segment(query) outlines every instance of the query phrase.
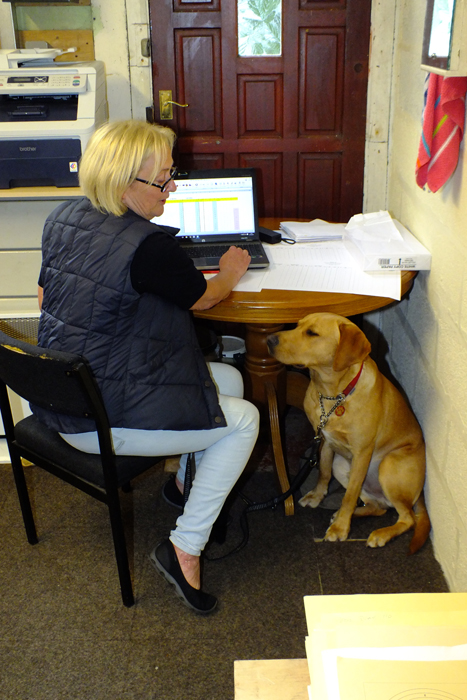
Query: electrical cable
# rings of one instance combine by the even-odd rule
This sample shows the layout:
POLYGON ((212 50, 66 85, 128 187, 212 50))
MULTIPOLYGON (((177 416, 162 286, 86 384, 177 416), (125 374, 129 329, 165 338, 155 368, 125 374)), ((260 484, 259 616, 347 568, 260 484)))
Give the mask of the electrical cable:
POLYGON ((213 557, 205 556, 208 561, 219 561, 238 552, 245 547, 249 539, 248 513, 255 512, 270 508, 274 511, 279 504, 285 501, 289 496, 294 494, 300 487, 308 476, 312 468, 317 467, 319 463, 319 450, 321 442, 321 433, 319 432, 314 438, 311 448, 309 448, 310 453, 305 459, 305 461, 298 473, 293 480, 291 485, 287 491, 275 497, 264 502, 256 503, 252 501, 241 492, 238 492, 238 496, 246 503, 246 507, 244 508, 240 517, 240 524, 243 534, 243 538, 240 543, 231 550, 225 554, 217 557, 213 557))

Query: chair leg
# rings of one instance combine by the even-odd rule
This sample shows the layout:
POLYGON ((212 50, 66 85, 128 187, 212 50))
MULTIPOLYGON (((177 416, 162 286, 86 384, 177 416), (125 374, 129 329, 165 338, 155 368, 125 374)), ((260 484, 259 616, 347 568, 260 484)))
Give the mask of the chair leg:
POLYGON ((33 545, 38 543, 38 539, 33 515, 27 486, 21 459, 18 455, 11 455, 11 461, 14 478, 21 509, 28 542, 33 545))
POLYGON ((133 606, 135 601, 134 599, 133 590, 129 566, 128 556, 120 505, 117 489, 112 489, 112 493, 108 492, 108 506, 116 558, 121 590, 123 604, 127 607, 133 606))

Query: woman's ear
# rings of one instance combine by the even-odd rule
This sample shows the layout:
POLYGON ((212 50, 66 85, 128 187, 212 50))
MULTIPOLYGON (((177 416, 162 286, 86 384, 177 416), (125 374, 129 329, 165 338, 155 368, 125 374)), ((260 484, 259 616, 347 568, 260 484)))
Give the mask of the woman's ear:
POLYGON ((357 326, 343 323, 339 325, 340 339, 334 358, 333 367, 334 371, 340 371, 358 362, 362 362, 368 356, 371 351, 371 344, 361 330, 357 326))

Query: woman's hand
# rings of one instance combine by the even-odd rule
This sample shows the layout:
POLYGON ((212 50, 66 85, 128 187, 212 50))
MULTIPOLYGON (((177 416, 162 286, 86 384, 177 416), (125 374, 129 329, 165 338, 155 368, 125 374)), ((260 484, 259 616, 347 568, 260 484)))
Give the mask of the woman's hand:
POLYGON ((207 281, 207 287, 205 292, 191 308, 193 310, 205 310, 212 307, 228 296, 241 278, 245 273, 252 258, 247 251, 243 249, 231 246, 221 258, 219 264, 219 273, 207 281))
POLYGON ((228 271, 237 276, 237 283, 245 273, 251 260, 249 253, 245 250, 234 246, 231 246, 225 254, 220 258, 219 265, 220 271, 228 271))

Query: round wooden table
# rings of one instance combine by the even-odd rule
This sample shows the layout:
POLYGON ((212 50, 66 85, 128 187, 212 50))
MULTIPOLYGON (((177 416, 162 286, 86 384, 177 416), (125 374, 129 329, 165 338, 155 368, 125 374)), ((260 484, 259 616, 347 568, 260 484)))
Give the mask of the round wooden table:
MULTIPOLYGON (((360 315, 398 302, 390 298, 338 293, 290 291, 265 289, 260 292, 233 292, 224 300, 209 310, 195 312, 196 317, 213 321, 231 322, 245 324, 245 338, 246 352, 244 368, 245 397, 262 409, 268 409, 271 431, 272 443, 276 469, 283 493, 290 488, 283 455, 279 419, 287 404, 303 408, 303 398, 309 380, 302 374, 290 371, 269 354, 266 342, 268 336, 282 330, 285 324, 295 324, 306 315, 316 312, 332 312, 346 317, 360 315)), ((407 295, 411 288, 417 272, 403 271, 401 275, 401 296, 407 295)), ((279 228, 279 220, 264 219, 259 223, 268 228, 275 229, 279 228)), ((293 499, 291 495, 285 502, 286 514, 293 514, 293 499)))

